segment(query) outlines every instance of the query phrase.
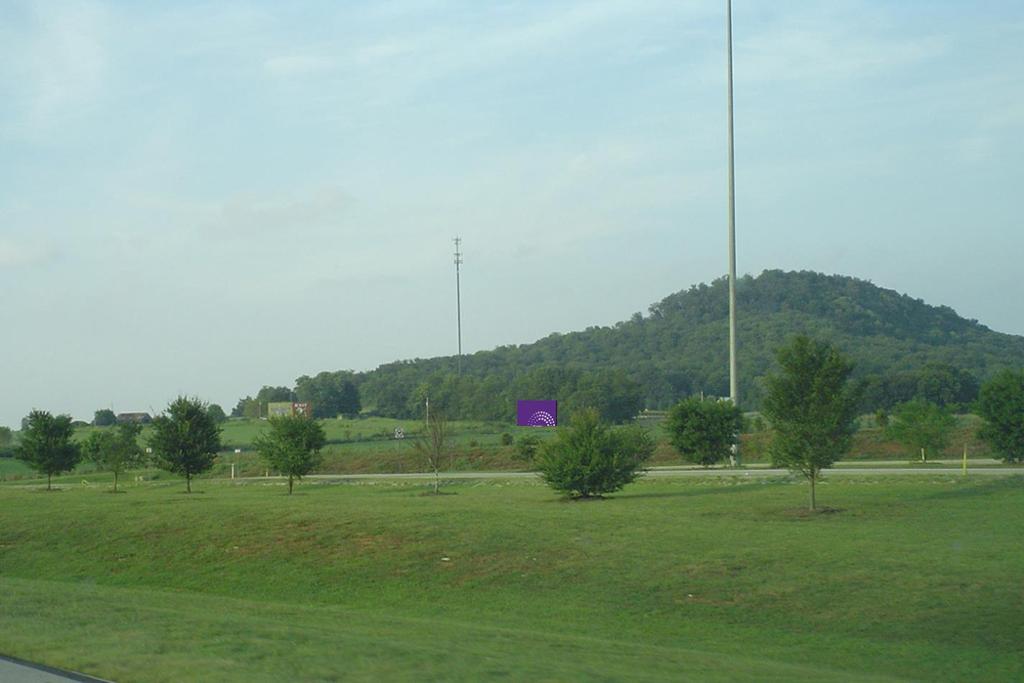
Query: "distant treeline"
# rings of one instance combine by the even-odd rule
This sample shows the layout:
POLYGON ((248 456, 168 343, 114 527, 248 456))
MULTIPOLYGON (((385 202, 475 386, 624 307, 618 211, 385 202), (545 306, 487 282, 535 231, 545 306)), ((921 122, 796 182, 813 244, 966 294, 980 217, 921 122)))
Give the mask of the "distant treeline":
MULTIPOLYGON (((605 419, 622 422, 644 408, 665 409, 688 395, 728 395, 727 282, 724 278, 671 295, 627 321, 568 334, 553 334, 534 343, 478 352, 463 358, 461 376, 456 374, 456 358, 448 357, 392 362, 368 372, 326 372, 298 379, 295 387, 264 387, 256 396, 241 399, 233 415, 255 414, 259 402, 282 400, 311 401, 318 416, 365 413, 404 419, 421 415, 427 397, 453 419, 512 420, 516 399, 558 398, 565 413, 581 405, 597 407, 605 419)), ((738 280, 740 390, 743 408, 756 411, 763 397, 763 377, 773 369, 773 351, 799 332, 834 343, 855 362, 854 380, 862 384, 862 407, 865 412, 888 408, 916 397, 961 409, 976 399, 979 384, 1002 368, 1024 367, 1024 338, 991 331, 976 321, 961 318, 951 308, 934 306, 854 278, 806 272, 766 271, 756 278, 747 276, 738 280)))

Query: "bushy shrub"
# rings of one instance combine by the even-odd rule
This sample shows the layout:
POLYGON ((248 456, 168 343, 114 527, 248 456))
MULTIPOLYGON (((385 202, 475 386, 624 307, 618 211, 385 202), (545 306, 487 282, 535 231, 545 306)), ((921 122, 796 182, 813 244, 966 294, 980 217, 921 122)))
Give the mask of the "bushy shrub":
POLYGON ((553 440, 544 445, 538 459, 538 468, 544 479, 552 488, 578 498, 589 498, 616 491, 635 480, 641 473, 643 464, 654 452, 654 444, 647 432, 638 426, 614 430, 600 420, 599 413, 593 409, 584 409, 576 412, 569 428, 561 428, 553 440))
POLYGON ((977 413, 986 421, 978 433, 999 455, 1007 463, 1024 462, 1024 370, 1004 370, 996 375, 982 387, 977 405, 977 413))
POLYGON ((715 464, 729 457, 732 447, 737 443, 744 420, 742 411, 729 401, 703 400, 696 398, 690 398, 679 402, 670 409, 665 425, 671 443, 687 461, 697 463, 707 467, 715 464))
POLYGON ((533 462, 541 442, 537 435, 528 434, 524 436, 521 436, 515 444, 515 453, 518 458, 526 462, 533 462))

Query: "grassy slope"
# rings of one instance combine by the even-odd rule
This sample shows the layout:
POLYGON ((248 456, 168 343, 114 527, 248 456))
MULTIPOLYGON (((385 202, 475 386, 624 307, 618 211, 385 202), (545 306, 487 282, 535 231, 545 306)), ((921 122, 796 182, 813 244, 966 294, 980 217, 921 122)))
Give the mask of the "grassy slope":
POLYGON ((421 496, 421 489, 398 483, 300 487, 300 495, 285 497, 280 486, 203 483, 204 493, 185 496, 178 485, 147 484, 120 496, 80 487, 49 495, 24 486, 0 486, 0 652, 88 671, 117 680, 256 680, 358 678, 421 679, 567 679, 840 680, 875 676, 935 680, 1011 680, 1024 674, 1019 644, 1024 596, 1019 580, 1024 480, 985 481, 936 476, 927 480, 870 479, 827 482, 820 500, 844 511, 810 518, 793 510, 804 501, 804 486, 782 482, 644 481, 607 501, 563 503, 540 485, 526 482, 461 484, 442 497, 421 496))

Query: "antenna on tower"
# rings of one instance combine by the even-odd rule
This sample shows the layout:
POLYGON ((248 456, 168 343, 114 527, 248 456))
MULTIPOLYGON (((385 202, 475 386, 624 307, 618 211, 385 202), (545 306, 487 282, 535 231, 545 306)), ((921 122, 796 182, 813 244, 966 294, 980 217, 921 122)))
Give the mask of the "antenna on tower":
POLYGON ((453 239, 455 246, 454 261, 456 272, 457 313, 458 346, 457 367, 457 374, 461 377, 462 344, 461 341, 461 304, 460 281, 460 267, 463 262, 462 257, 463 255, 460 250, 461 242, 461 238, 457 236, 453 239))

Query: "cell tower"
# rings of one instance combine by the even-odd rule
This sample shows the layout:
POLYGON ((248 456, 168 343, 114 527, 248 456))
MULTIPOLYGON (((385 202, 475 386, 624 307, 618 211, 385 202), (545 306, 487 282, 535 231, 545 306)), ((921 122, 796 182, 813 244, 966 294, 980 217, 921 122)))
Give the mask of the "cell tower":
POLYGON ((461 303, 460 280, 460 267, 463 262, 462 257, 463 256, 460 250, 461 242, 460 236, 453 239, 455 246, 454 261, 456 273, 457 314, 458 353, 457 360, 457 374, 461 377, 462 344, 461 341, 461 303))

